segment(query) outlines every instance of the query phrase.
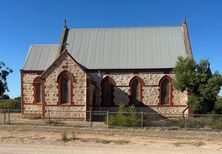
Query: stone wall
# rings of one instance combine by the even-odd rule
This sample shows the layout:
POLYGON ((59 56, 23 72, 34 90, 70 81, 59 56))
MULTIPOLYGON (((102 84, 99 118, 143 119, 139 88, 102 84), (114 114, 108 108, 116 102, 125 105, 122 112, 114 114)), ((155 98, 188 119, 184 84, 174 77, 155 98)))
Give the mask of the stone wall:
MULTIPOLYGON (((53 118, 63 118, 82 119, 86 119, 86 113, 84 112, 78 112, 81 111, 86 111, 86 107, 87 81, 87 75, 71 57, 67 54, 64 58, 60 60, 60 62, 56 64, 54 68, 45 79, 45 105, 46 103, 45 109, 46 111, 50 110, 50 117, 53 118), (57 81, 59 74, 64 71, 68 71, 73 77, 73 91, 72 89, 73 95, 72 93, 73 98, 72 99, 74 103, 73 105, 69 104, 66 104, 58 105, 59 97, 58 98, 59 94, 58 83, 57 81)), ((48 112, 46 112, 45 114, 46 118, 48 116, 48 112)))
MULTIPOLYGON (((72 58, 66 55, 54 68, 45 79, 45 97, 46 109, 53 110, 60 110, 64 111, 57 114, 51 114, 54 116, 74 117, 76 118, 85 119, 86 115, 82 113, 78 113, 71 112, 77 110, 84 111, 87 109, 93 109, 90 107, 86 107, 87 91, 87 75, 72 58), (58 105, 58 85, 57 78, 60 73, 65 70, 66 70, 72 74, 74 78, 73 89, 73 96, 74 106, 68 106, 58 105)), ((173 88, 173 95, 172 99, 173 103, 173 106, 164 107, 158 106, 159 100, 159 82, 161 78, 167 75, 174 78, 174 74, 165 74, 162 72, 143 72, 135 74, 128 72, 123 73, 110 73, 107 75, 115 81, 116 85, 114 88, 114 102, 117 106, 121 103, 125 103, 127 106, 129 102, 130 89, 129 85, 130 81, 134 76, 138 76, 143 80, 144 84, 142 93, 143 97, 143 102, 147 107, 143 108, 142 110, 150 112, 152 111, 161 113, 166 114, 178 114, 182 112, 186 105, 187 97, 186 92, 182 93, 173 88)), ((23 105, 25 109, 41 110, 41 105, 32 105, 34 99, 33 80, 39 75, 36 73, 27 73, 23 75, 23 100, 26 105, 23 105)), ((96 87, 90 85, 88 88, 88 95, 90 95, 88 98, 88 105, 91 106, 93 99, 93 91, 95 88, 96 96, 95 101, 95 105, 101 109, 98 110, 108 110, 105 108, 99 107, 101 100, 100 101, 101 95, 100 82, 107 74, 101 73, 102 78, 98 76, 98 73, 88 73, 93 78, 91 79, 97 83, 96 87)))
POLYGON ((71 119, 86 120, 86 112, 85 112, 86 110, 84 106, 83 107, 71 106, 64 106, 60 105, 62 106, 46 106, 46 110, 45 115, 46 118, 50 116, 50 118, 61 119, 71 119))
POLYGON ((24 110, 23 114, 27 114, 30 115, 28 114, 38 115, 42 115, 42 104, 24 104, 24 110))
MULTIPOLYGON (((45 102, 46 106, 45 109, 54 110, 59 110, 66 111, 57 115, 59 116, 70 117, 75 116, 75 118, 85 119, 87 115, 74 113, 70 112, 76 110, 84 111, 87 109, 92 109, 91 107, 87 107, 86 103, 88 98, 88 106, 91 106, 93 101, 93 91, 95 88, 95 105, 103 110, 100 106, 101 100, 101 90, 100 86, 101 80, 108 74, 101 73, 100 77, 97 72, 95 73, 88 73, 92 80, 96 82, 96 86, 89 85, 87 86, 87 75, 71 57, 67 54, 54 65, 53 69, 51 69, 45 79, 45 102), (71 73, 74 79, 73 84, 73 107, 71 104, 67 104, 70 106, 58 105, 58 94, 59 92, 57 79, 60 73, 64 71, 65 70, 71 73)), ((169 106, 165 107, 161 106, 158 106, 159 102, 159 83, 162 78, 167 75, 174 79, 174 74, 166 74, 163 72, 141 72, 139 73, 125 72, 123 73, 109 73, 108 76, 112 78, 116 84, 114 88, 114 102, 117 106, 121 103, 128 105, 129 101, 130 89, 129 84, 132 78, 136 76, 140 77, 143 81, 144 84, 142 89, 143 103, 148 107, 144 107, 145 110, 149 108, 149 112, 152 110, 159 113, 168 114, 176 114, 181 113, 186 106, 187 96, 186 92, 182 93, 173 88, 172 96, 173 106, 169 106)), ((34 100, 34 93, 33 80, 39 75, 36 73, 24 73, 22 81, 23 81, 23 102, 27 105, 23 105, 25 109, 40 109, 41 105, 37 106, 37 105, 30 106, 32 105, 34 100), (29 106, 26 104, 30 104, 29 106)))
MULTIPOLYGON (((45 110, 53 110, 52 115, 54 117, 74 118, 77 119, 86 119, 86 113, 83 112, 79 113, 73 111, 85 111, 86 109, 87 81, 86 83, 87 75, 71 57, 67 54, 66 55, 62 57, 59 61, 55 63, 53 68, 46 72, 48 74, 45 79, 44 83, 44 87, 43 89, 45 93, 45 110), (65 70, 70 73, 73 77, 73 91, 72 89, 73 95, 72 101, 75 103, 71 104, 58 105, 59 94, 58 85, 57 79, 60 73, 64 71, 65 70), (55 112, 59 110, 62 112, 55 112)), ((34 88, 33 83, 34 79, 38 76, 40 76, 40 74, 34 73, 24 73, 23 71, 22 76, 22 81, 23 87, 22 91, 23 95, 23 104, 24 114, 33 114, 38 113, 35 111, 39 109, 38 114, 41 114, 41 112, 43 105, 41 104, 34 104, 34 88)), ((45 117, 46 115, 47 117, 47 111, 46 113, 45 117)))
POLYGON ((34 97, 34 91, 33 80, 39 75, 36 73, 23 73, 23 79, 22 77, 23 87, 23 102, 26 104, 33 104, 34 99, 33 95, 34 97))
MULTIPOLYGON (((128 105, 129 101, 130 89, 129 85, 130 81, 134 76, 138 76, 139 77, 143 80, 144 84, 142 93, 143 97, 143 103, 151 109, 157 112, 169 114, 169 113, 174 114, 182 113, 182 110, 185 109, 187 99, 187 95, 186 92, 182 93, 177 90, 173 88, 172 95, 173 95, 172 99, 173 103, 174 106, 168 107, 160 107, 158 106, 159 100, 159 83, 162 78, 167 75, 171 77, 171 78, 175 78, 173 74, 164 74, 164 72, 144 72, 133 74, 135 73, 111 73, 111 72, 107 75, 110 77, 115 81, 116 85, 114 88, 114 101, 115 105, 119 105, 121 103, 125 103, 123 104, 128 105), (175 106, 175 105, 179 105, 180 106, 175 106)), ((96 90, 97 92, 96 105, 100 107, 101 101, 101 90, 100 86, 101 80, 108 74, 101 73, 102 78, 98 76, 98 73, 88 73, 97 84, 97 88, 96 90)), ((99 108, 103 110, 102 106, 99 108)))
POLYGON ((57 105, 58 101, 58 92, 59 92, 58 88, 58 84, 57 80, 58 76, 61 72, 65 70, 69 72, 73 75, 74 79, 73 86, 73 99, 74 105, 81 105, 85 106, 86 102, 86 89, 87 91, 86 84, 86 78, 87 76, 85 72, 80 68, 78 64, 75 63, 75 62, 70 56, 66 55, 66 56, 62 61, 61 59, 61 63, 57 65, 53 71, 49 74, 45 80, 45 94, 46 92, 45 98, 46 106, 49 105, 57 105))

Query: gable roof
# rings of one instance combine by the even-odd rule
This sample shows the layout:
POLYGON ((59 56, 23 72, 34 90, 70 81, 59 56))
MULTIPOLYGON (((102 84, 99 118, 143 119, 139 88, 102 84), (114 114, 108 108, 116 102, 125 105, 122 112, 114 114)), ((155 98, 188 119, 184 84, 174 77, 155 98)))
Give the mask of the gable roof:
POLYGON ((23 70, 39 70, 43 71, 47 69, 55 60, 56 58, 56 54, 58 45, 54 44, 33 44, 35 45, 31 45, 27 56, 26 59, 25 63, 23 67, 23 70))
MULTIPOLYGON (((184 37, 183 26, 158 26, 156 27, 148 27, 126 28, 96 28, 74 29, 70 29, 67 31, 66 48, 70 54, 79 64, 88 69, 151 69, 174 68, 177 60, 178 56, 187 57, 184 37)), ((46 45, 39 45, 38 47, 30 48, 29 55, 27 59, 23 70, 39 70, 44 69, 45 71, 54 60, 57 55, 56 50, 57 45, 48 46, 46 45)))
POLYGON ((89 69, 132 69, 155 68, 172 68, 175 66, 178 56, 186 56, 186 52, 183 35, 182 26, 174 26, 172 27, 154 27, 132 28, 105 28, 83 29, 70 29, 68 33, 67 44, 67 49, 74 58, 84 66, 89 69))
POLYGON ((57 60, 54 60, 52 64, 41 74, 41 78, 44 79, 58 66, 56 65, 60 65, 65 57, 68 56, 77 64, 84 73, 86 73, 84 69, 81 68, 83 67, 79 64, 78 63, 68 52, 66 49, 59 55, 60 56, 55 59, 57 60))

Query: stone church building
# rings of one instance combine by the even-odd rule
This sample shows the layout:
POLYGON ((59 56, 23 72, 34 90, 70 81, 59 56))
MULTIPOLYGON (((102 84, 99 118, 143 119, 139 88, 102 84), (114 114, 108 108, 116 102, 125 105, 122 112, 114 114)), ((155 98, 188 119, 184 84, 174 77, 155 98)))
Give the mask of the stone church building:
POLYGON ((21 106, 23 114, 36 114, 45 117, 48 110, 53 111, 65 111, 63 112, 55 112, 50 116, 57 117, 75 118, 83 120, 87 119, 85 111, 93 110, 94 111, 113 111, 117 109, 120 103, 124 104, 127 106, 133 105, 139 110, 158 113, 162 115, 171 114, 181 114, 186 107, 187 96, 186 92, 182 93, 173 88, 172 82, 174 78, 173 70, 179 56, 192 58, 192 53, 189 38, 186 20, 181 25, 173 26, 134 27, 120 28, 68 28, 65 23, 59 44, 35 44, 31 45, 24 65, 21 71, 21 106), (73 112, 75 111, 84 111, 82 112, 73 112))

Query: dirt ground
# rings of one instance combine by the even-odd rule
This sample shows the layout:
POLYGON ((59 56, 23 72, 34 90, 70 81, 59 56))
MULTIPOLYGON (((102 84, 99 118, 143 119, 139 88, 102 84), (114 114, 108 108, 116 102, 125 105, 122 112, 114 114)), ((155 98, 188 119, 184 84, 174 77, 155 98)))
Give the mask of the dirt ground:
POLYGON ((51 126, 16 125, 0 125, 0 154, 25 154, 29 153, 40 154, 58 154, 62 153, 93 154, 101 154, 110 153, 115 154, 154 153, 179 153, 183 154, 188 153, 222 153, 222 132, 198 131, 172 130, 163 129, 159 128, 139 129, 120 128, 116 129, 104 128, 82 127, 73 127, 51 126), (67 134, 67 141, 62 141, 62 135, 66 132, 67 134))

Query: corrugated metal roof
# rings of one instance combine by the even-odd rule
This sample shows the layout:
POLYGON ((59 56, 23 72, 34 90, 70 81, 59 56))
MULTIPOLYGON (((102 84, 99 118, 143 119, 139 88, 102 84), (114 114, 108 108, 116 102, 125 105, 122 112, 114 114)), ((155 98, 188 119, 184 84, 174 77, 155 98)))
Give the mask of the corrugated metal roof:
POLYGON ((24 65, 23 70, 45 70, 55 61, 56 57, 57 49, 58 49, 58 45, 54 44, 33 44, 35 45, 31 45, 29 51, 24 65))
MULTIPOLYGON (((186 50, 185 46, 183 33, 182 26, 164 26, 162 27, 150 27, 128 28, 99 28, 77 29, 70 29, 68 33, 67 42, 68 45, 66 47, 68 51, 73 57, 76 61, 88 69, 148 69, 167 68, 171 68, 175 67, 176 61, 178 56, 186 57, 186 50)), ((37 46, 32 46, 24 68, 25 69, 30 70, 30 67, 33 70, 45 69, 55 60, 56 54, 56 45, 49 46, 45 45, 39 45, 37 46), (35 59, 34 61, 29 59, 35 59)))
POLYGON ((169 27, 154 27, 132 28, 103 28, 81 29, 70 29, 68 34, 67 43, 68 43, 67 48, 68 52, 82 65, 89 69, 126 69, 161 68, 172 68, 175 66, 178 56, 186 57, 186 52, 183 35, 182 26, 173 26, 169 27))

